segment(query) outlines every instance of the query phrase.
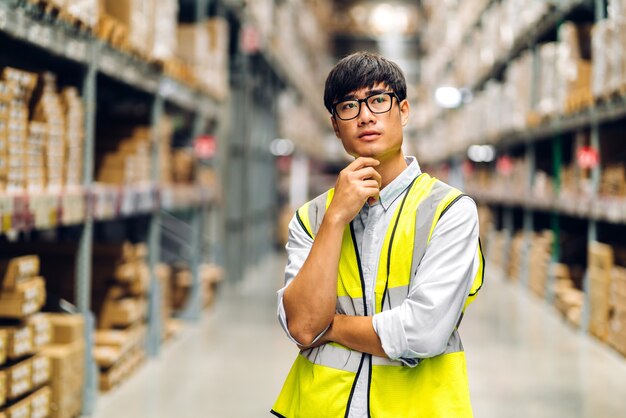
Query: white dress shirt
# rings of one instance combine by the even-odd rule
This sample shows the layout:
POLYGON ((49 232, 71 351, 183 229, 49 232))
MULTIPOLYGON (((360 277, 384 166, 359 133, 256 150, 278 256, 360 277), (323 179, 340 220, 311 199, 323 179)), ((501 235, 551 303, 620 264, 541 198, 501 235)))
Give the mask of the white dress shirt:
MULTIPOLYGON (((479 232, 476 205, 470 197, 463 197, 451 206, 437 224, 433 232, 430 243, 411 282, 408 297, 399 307, 373 315, 373 326, 389 359, 401 361, 409 367, 417 366, 420 359, 432 357, 443 353, 450 337, 458 322, 467 296, 479 267, 477 248, 479 232)), ((374 291, 380 254, 387 229, 392 219, 395 209, 406 193, 412 180, 422 173, 415 157, 406 157, 407 168, 380 192, 380 199, 371 205, 366 203, 353 221, 354 230, 365 282, 366 302, 373 313, 374 291)), ((309 254, 313 241, 302 228, 294 216, 289 225, 289 238, 286 247, 288 257, 285 273, 285 286, 278 291, 278 320, 292 342, 298 343, 289 333, 283 301, 284 292, 299 271, 309 254)), ((369 364, 365 361, 353 395, 349 418, 367 418, 369 364)))

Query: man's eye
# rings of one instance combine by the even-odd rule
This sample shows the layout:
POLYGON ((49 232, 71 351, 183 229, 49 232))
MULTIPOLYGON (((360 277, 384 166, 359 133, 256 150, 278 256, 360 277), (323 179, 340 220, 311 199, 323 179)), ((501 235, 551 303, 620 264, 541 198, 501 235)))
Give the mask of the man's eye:
POLYGON ((349 102, 342 105, 342 110, 351 110, 355 108, 356 108, 356 104, 353 102, 349 102))

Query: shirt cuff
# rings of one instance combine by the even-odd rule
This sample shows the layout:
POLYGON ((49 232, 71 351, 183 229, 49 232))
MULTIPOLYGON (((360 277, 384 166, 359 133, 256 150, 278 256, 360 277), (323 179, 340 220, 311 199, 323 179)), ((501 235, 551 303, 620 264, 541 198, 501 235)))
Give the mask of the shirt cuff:
MULTIPOLYGON (((284 306, 283 300, 284 292, 287 286, 286 286, 277 292, 278 298, 278 316, 279 322, 284 331, 289 339, 295 344, 302 346, 302 344, 295 339, 290 333, 287 324, 287 318, 284 306)), ((312 345, 318 341, 327 331, 331 327, 329 325, 315 338, 311 344, 312 345)))
POLYGON ((399 361, 405 365, 411 367, 417 366, 420 362, 420 358, 408 357, 411 352, 408 346, 407 338, 401 320, 395 317, 396 311, 390 310, 373 315, 373 327, 381 342, 382 347, 387 356, 392 360, 399 361))

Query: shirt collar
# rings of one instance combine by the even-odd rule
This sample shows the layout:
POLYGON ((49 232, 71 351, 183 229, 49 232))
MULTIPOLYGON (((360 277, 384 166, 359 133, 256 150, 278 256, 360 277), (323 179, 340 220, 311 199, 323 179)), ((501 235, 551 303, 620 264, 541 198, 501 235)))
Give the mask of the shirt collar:
POLYGON ((386 186, 380 193, 379 201, 386 212, 392 204, 408 187, 415 178, 422 174, 420 166, 415 157, 411 156, 406 156, 405 159, 407 166, 400 175, 396 177, 393 181, 386 186))

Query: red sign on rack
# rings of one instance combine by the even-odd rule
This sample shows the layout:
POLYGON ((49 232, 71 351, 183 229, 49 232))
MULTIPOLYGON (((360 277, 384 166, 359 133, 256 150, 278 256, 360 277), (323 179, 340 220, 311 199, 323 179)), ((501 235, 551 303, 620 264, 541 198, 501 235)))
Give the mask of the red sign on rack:
POLYGON ((592 147, 588 146, 584 146, 577 149, 577 161, 580 168, 585 169, 592 169, 598 166, 600 160, 598 150, 592 147))
POLYGON ((202 135, 197 138, 194 142, 194 148, 196 156, 200 159, 208 160, 214 157, 216 153, 217 149, 217 142, 215 137, 211 135, 202 135))

